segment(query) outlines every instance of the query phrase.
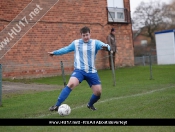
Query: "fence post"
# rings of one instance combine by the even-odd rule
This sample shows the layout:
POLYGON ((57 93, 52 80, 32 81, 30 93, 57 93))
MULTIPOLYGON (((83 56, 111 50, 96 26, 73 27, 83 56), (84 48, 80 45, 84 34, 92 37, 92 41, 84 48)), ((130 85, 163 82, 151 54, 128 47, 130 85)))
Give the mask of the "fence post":
POLYGON ((152 64, 151 53, 149 55, 150 69, 150 80, 152 80, 153 79, 152 74, 152 64))
POLYGON ((2 65, 0 63, 0 106, 2 106, 2 65))
POLYGON ((112 69, 113 79, 113 86, 116 86, 116 81, 115 72, 113 60, 113 56, 111 52, 110 53, 111 65, 112 69))
POLYGON ((142 56, 143 65, 145 66, 145 56, 142 56))
POLYGON ((64 70, 63 62, 61 60, 61 67, 62 75, 64 86, 66 86, 66 81, 65 77, 64 70))

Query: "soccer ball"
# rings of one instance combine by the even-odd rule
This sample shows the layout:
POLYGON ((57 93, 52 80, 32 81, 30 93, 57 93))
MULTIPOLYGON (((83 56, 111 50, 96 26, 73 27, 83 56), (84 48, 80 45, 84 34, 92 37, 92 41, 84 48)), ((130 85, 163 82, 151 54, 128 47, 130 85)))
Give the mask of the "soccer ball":
POLYGON ((61 116, 66 116, 70 114, 71 113, 71 109, 69 105, 65 104, 63 104, 59 106, 58 110, 58 114, 61 116))

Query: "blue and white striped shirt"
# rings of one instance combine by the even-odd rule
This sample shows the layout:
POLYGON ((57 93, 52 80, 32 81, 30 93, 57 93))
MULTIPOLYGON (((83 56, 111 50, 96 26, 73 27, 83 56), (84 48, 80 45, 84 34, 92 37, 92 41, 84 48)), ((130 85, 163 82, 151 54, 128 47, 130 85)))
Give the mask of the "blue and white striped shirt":
POLYGON ((60 55, 68 53, 74 51, 74 68, 77 69, 85 71, 87 73, 96 73, 97 71, 95 67, 95 61, 96 55, 98 50, 102 49, 103 46, 107 46, 109 51, 110 51, 110 47, 109 45, 102 42, 98 40, 92 39, 88 40, 90 41, 86 43, 84 43, 82 39, 77 39, 79 40, 74 40, 71 44, 65 47, 55 51, 53 51, 54 56, 55 55, 60 55))

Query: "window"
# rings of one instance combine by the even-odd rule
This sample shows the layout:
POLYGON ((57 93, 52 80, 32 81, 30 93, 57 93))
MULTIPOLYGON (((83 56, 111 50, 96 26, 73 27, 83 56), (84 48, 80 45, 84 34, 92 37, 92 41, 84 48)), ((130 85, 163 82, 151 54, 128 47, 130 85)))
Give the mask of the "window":
POLYGON ((147 44, 147 40, 141 40, 141 44, 142 46, 146 46, 147 44))
POLYGON ((111 7, 124 8, 123 0, 107 0, 107 4, 109 4, 106 6, 111 7))
POLYGON ((110 19, 115 18, 115 12, 109 12, 108 15, 110 19))
POLYGON ((111 22, 125 22, 125 20, 124 9, 120 8, 110 8, 109 6, 108 11, 108 21, 111 22))
POLYGON ((124 11, 125 13, 124 9, 125 11, 124 7, 123 0, 107 0, 108 5, 107 10, 108 8, 108 21, 111 22, 125 22, 125 14, 124 11))
POLYGON ((124 19, 124 12, 117 12, 117 18, 120 19, 124 19))

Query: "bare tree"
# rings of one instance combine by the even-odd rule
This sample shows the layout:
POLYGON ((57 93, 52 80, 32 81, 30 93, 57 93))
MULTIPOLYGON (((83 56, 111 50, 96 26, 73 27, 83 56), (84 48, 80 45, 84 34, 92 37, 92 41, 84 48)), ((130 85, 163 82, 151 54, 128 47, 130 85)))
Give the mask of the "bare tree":
POLYGON ((173 0, 168 4, 163 5, 163 10, 164 8, 163 12, 164 10, 163 15, 163 16, 167 18, 168 22, 167 20, 166 28, 164 29, 171 29, 175 28, 175 22, 174 24, 175 18, 175 0, 173 0))
POLYGON ((160 31, 160 24, 161 26, 164 22, 165 24, 165 16, 161 15, 164 13, 162 9, 162 8, 165 4, 166 3, 161 3, 157 1, 157 2, 154 1, 153 3, 152 1, 148 3, 142 2, 141 2, 139 6, 138 6, 133 14, 133 19, 132 17, 133 23, 133 29, 137 29, 139 31, 139 35, 142 35, 147 37, 150 38, 151 42, 151 43, 155 45, 155 43, 154 32, 158 30, 159 29, 160 31))

